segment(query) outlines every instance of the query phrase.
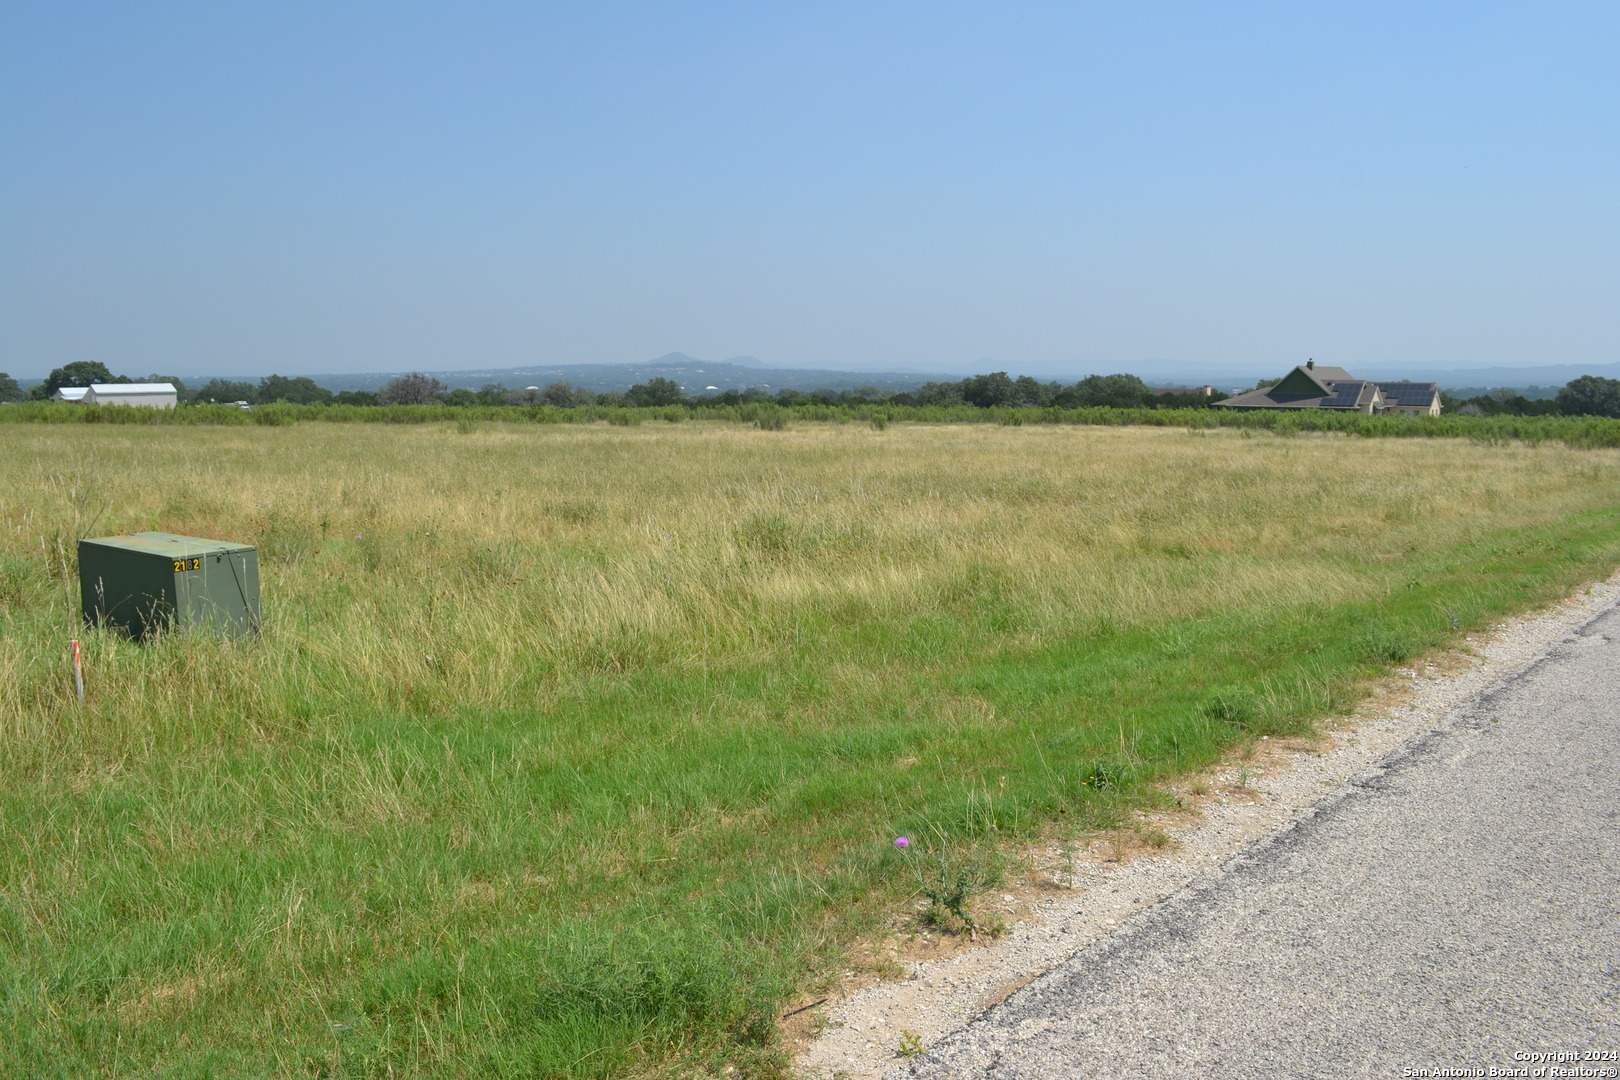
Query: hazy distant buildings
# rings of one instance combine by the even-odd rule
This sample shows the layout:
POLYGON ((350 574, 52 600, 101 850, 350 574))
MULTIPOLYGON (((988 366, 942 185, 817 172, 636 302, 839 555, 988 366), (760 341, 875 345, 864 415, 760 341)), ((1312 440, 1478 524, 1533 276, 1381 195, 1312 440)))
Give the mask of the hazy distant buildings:
POLYGON ((1406 381, 1377 382, 1357 379, 1343 368, 1317 365, 1310 361, 1305 365, 1297 366, 1273 386, 1250 391, 1213 403, 1213 407, 1245 410, 1260 409, 1322 409, 1373 414, 1441 415, 1441 402, 1438 384, 1406 381))
POLYGON ((52 395, 53 400, 73 402, 89 405, 128 405, 161 408, 172 408, 176 406, 178 394, 175 386, 169 383, 113 383, 109 384, 93 384, 86 388, 62 387, 52 395))

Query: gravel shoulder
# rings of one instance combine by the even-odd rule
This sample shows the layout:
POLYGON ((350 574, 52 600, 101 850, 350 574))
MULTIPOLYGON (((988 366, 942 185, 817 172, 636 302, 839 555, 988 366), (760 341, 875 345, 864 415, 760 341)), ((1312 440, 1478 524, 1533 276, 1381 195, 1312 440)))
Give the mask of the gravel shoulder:
POLYGON ((1476 699, 1533 665, 1581 627, 1620 602, 1620 577, 1587 588, 1541 614, 1511 621, 1467 640, 1455 652, 1417 670, 1401 670, 1352 717, 1331 727, 1321 741, 1265 740, 1255 758, 1234 762, 1189 783, 1185 795, 1194 813, 1151 821, 1175 842, 1162 852, 1122 850, 1118 844, 1098 843, 1076 855, 1047 847, 1030 853, 1032 869, 1000 894, 1001 912, 1012 928, 1001 938, 934 959, 896 953, 901 978, 858 987, 802 1015, 818 1033, 797 1058, 799 1073, 815 1078, 877 1078, 902 1064, 901 1048, 933 1047, 1017 990, 1096 943, 1110 938, 1131 918, 1209 877, 1246 850, 1275 836, 1377 773, 1380 763, 1433 732, 1476 699))

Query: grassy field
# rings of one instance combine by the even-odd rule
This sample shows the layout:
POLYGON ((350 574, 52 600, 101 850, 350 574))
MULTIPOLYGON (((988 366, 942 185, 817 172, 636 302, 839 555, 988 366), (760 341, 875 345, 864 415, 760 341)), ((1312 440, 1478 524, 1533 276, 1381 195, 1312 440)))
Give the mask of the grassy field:
POLYGON ((774 430, 791 423, 893 423, 1166 427, 1189 429, 1232 428, 1285 435, 1306 433, 1345 434, 1361 438, 1461 438, 1493 445, 1517 440, 1534 446, 1553 441, 1581 449, 1620 449, 1620 419, 1596 416, 1439 416, 1372 415, 1340 410, 1228 410, 1216 408, 1170 408, 909 406, 884 403, 793 404, 756 402, 727 405, 700 402, 651 408, 591 404, 579 407, 418 405, 381 407, 277 402, 243 410, 233 405, 191 404, 171 409, 138 408, 88 409, 70 403, 30 402, 0 407, 0 425, 277 426, 306 423, 414 425, 487 423, 638 426, 648 422, 700 420, 739 423, 774 430))
POLYGON ((1264 733, 1295 730, 1350 701, 1359 678, 1620 566, 1620 450, 1193 429, 798 424, 779 432, 719 423, 556 425, 457 424, 206 427, 0 424, 0 1074, 38 1076, 593 1076, 781 1068, 774 1023, 784 1001, 837 963, 848 943, 989 842, 1031 836, 1055 819, 1102 827, 1153 796, 1152 782, 1264 733), (74 539, 150 528, 259 544, 266 606, 262 639, 245 645, 177 635, 143 646, 79 628, 74 539), (87 702, 74 701, 67 646, 85 637, 87 702))

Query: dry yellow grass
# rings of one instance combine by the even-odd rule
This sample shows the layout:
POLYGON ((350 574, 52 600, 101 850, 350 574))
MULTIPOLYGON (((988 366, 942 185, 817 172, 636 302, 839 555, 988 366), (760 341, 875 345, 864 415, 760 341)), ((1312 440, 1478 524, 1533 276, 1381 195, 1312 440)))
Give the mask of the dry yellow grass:
MULTIPOLYGON (((12 642, 0 666, 0 716, 16 729, 62 708, 61 652, 76 623, 77 593, 61 565, 75 535, 154 529, 237 539, 261 545, 268 648, 220 659, 217 651, 176 652, 162 678, 142 653, 142 684, 116 687, 122 714, 144 715, 143 699, 184 686, 187 696, 257 697, 267 722, 279 720, 288 703, 253 693, 256 679, 300 686, 300 662, 319 657, 348 673, 345 697, 417 709, 530 701, 537 660, 555 669, 615 672, 650 663, 707 667, 741 654, 770 656, 811 610, 859 620, 878 612, 927 612, 981 585, 1017 601, 1016 641, 1032 647, 1107 624, 1120 628, 1230 610, 1329 603, 1377 593, 1411 555, 1432 545, 1576 510, 1617 480, 1617 453, 1440 441, 1246 437, 1231 431, 1077 428, 815 426, 771 434, 727 425, 683 424, 628 429, 483 426, 473 433, 370 425, 191 430, 12 427, 1 431, 0 524, 12 642)), ((130 646, 99 638, 91 645, 92 688, 105 695, 130 646)), ((333 688, 301 684, 313 700, 333 688)))
POLYGON ((953 842, 1025 828, 1061 806, 1071 822, 1107 823, 1129 783, 1206 762, 1260 723, 1289 724, 1329 707, 1359 671, 1608 569, 1620 558, 1620 450, 1170 429, 802 424, 781 432, 692 421, 636 427, 505 425, 186 427, 0 425, 0 980, 0 1056, 44 1074, 197 1072, 203 1047, 230 1047, 215 1073, 620 1075, 678 1054, 741 1053, 769 1035, 775 1005, 953 842), (265 613, 262 639, 239 644, 179 635, 142 646, 80 627, 72 544, 78 536, 161 529, 259 545, 265 613), (66 646, 85 638, 88 701, 75 704, 66 646), (901 857, 891 840, 903 828, 918 841, 901 857), (77 1056, 45 1068, 68 1041, 77 1056))

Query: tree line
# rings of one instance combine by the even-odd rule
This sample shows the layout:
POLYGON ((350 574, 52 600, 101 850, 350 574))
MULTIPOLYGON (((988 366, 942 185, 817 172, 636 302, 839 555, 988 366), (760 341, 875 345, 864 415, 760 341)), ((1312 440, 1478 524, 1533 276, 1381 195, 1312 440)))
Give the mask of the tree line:
MULTIPOLYGON (((378 391, 348 390, 334 393, 306 377, 266 376, 257 383, 215 378, 193 389, 176 377, 153 374, 138 380, 114 374, 101 362, 76 362, 53 370, 45 381, 26 392, 8 375, 0 371, 0 402, 49 399, 60 387, 87 386, 93 383, 168 382, 176 386, 180 402, 260 405, 281 402, 303 405, 337 404, 363 406, 446 404, 451 406, 654 407, 774 403, 781 406, 862 404, 924 407, 1031 408, 1202 408, 1225 399, 1223 394, 1156 392, 1134 374, 1092 375, 1070 385, 996 372, 949 382, 930 382, 910 390, 885 395, 871 386, 839 391, 781 388, 772 393, 757 387, 690 395, 670 378, 654 378, 623 391, 595 392, 561 382, 515 390, 493 382, 476 389, 450 388, 435 377, 415 372, 389 380, 378 391)), ((1442 393, 1445 412, 1467 415, 1542 416, 1596 416, 1620 418, 1620 380, 1588 375, 1573 380, 1548 399, 1530 399, 1508 389, 1462 399, 1442 393)))
POLYGON ((1558 415, 1620 417, 1620 380, 1588 375, 1571 380, 1551 398, 1530 398, 1514 390, 1500 389, 1472 397, 1458 398, 1442 393, 1444 411, 1467 415, 1508 416, 1554 416, 1558 415))
MULTIPOLYGON (((816 404, 888 404, 904 406, 1055 407, 1177 408, 1205 406, 1225 396, 1156 392, 1134 374, 1092 375, 1071 385, 997 372, 950 382, 931 382, 907 391, 886 395, 871 386, 842 391, 781 388, 772 392, 756 387, 690 395, 669 378, 654 378, 623 391, 595 392, 563 382, 517 389, 491 382, 477 389, 450 388, 435 377, 415 372, 389 380, 377 391, 352 390, 332 392, 306 377, 267 376, 258 382, 215 378, 192 389, 174 376, 151 375, 139 381, 174 383, 182 403, 267 404, 271 403, 372 405, 415 404, 550 406, 564 408, 591 405, 645 407, 772 402, 779 405, 816 404)), ((47 400, 61 387, 136 381, 113 374, 100 362, 80 362, 55 369, 41 385, 0 400, 47 400)), ((6 376, 0 374, 0 395, 4 392, 6 376)))
POLYGON ((128 384, 134 382, 179 382, 172 377, 155 374, 139 379, 114 374, 101 362, 81 361, 71 363, 53 370, 44 382, 24 391, 15 379, 5 372, 0 372, 0 402, 14 402, 28 400, 49 400, 58 389, 65 387, 89 387, 92 383, 107 384, 128 384))
POLYGON ((1049 407, 1070 408, 1105 406, 1121 408, 1154 408, 1201 407, 1222 399, 1225 395, 1206 396, 1200 392, 1180 394, 1156 392, 1134 374, 1093 375, 1070 385, 995 372, 952 382, 931 382, 907 391, 885 394, 870 386, 838 391, 783 388, 770 392, 758 387, 689 394, 670 378, 656 377, 622 391, 595 392, 563 382, 515 390, 493 382, 475 391, 464 388, 450 390, 431 377, 415 373, 392 380, 377 393, 377 403, 475 405, 548 405, 561 408, 600 406, 658 407, 771 403, 786 406, 800 405, 881 404, 901 406, 1049 407))

